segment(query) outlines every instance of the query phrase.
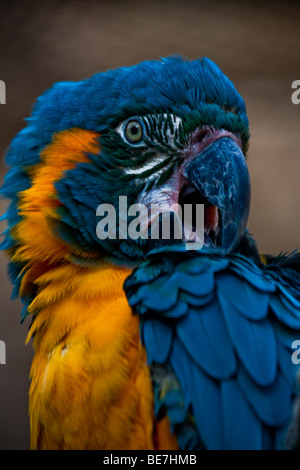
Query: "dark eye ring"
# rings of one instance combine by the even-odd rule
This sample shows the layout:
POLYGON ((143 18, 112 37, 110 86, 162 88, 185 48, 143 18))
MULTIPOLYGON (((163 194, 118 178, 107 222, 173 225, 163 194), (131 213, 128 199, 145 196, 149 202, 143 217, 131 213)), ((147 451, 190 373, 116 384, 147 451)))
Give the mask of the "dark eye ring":
POLYGON ((124 134, 128 141, 132 143, 137 143, 141 141, 143 137, 143 129, 142 125, 138 120, 134 119, 132 119, 127 122, 124 129, 124 134))

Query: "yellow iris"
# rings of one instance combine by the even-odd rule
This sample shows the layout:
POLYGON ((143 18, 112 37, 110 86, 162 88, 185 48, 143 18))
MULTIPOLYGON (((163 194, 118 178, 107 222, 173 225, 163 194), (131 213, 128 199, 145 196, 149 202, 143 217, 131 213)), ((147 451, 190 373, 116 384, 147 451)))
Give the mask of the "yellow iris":
POLYGON ((142 127, 139 121, 135 120, 132 120, 127 123, 125 130, 125 134, 128 140, 135 143, 141 141, 143 136, 143 132, 142 127))

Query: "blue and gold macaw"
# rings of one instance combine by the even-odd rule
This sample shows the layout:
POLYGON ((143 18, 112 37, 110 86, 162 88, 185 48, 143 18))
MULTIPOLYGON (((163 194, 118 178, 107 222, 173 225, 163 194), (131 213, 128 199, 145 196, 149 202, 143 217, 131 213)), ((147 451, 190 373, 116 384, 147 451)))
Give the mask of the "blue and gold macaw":
POLYGON ((23 301, 22 320, 30 314, 31 322, 27 341, 32 339, 35 353, 32 365, 29 404, 32 449, 274 449, 299 447, 297 366, 292 359, 294 341, 300 339, 300 255, 260 256, 255 243, 246 228, 250 203, 250 184, 246 161, 249 138, 249 128, 244 102, 231 82, 210 59, 191 61, 170 57, 97 74, 83 81, 57 83, 37 100, 26 127, 14 138, 7 152, 8 170, 1 193, 12 201, 5 215, 8 225, 2 245, 10 257, 9 274, 14 286, 13 295, 23 301), (128 206, 135 204, 172 206, 190 204, 193 211, 198 203, 204 206, 204 247, 196 250, 186 249, 192 231, 179 240, 121 237, 119 224, 115 237, 98 237, 97 230, 99 204, 111 204, 118 213, 120 196, 126 196, 128 206))

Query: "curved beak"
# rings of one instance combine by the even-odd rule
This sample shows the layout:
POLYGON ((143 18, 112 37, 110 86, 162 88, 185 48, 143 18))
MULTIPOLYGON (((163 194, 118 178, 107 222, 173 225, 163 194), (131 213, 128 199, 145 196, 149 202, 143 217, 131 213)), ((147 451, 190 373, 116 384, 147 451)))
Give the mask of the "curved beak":
POLYGON ((234 251, 238 246, 245 232, 250 206, 250 198, 251 194, 249 173, 243 153, 237 143, 231 138, 226 136, 218 139, 212 143, 197 155, 187 165, 183 171, 184 177, 192 183, 195 187, 208 202, 208 204, 218 207, 219 219, 219 232, 217 238, 217 245, 228 251, 234 251))

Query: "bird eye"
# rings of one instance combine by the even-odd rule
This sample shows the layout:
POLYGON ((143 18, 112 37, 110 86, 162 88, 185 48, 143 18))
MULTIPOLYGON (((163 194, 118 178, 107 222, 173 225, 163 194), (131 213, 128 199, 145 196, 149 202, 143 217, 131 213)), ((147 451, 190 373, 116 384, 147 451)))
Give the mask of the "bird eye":
POLYGON ((132 120, 128 122, 127 123, 124 130, 125 137, 132 143, 137 143, 141 141, 143 136, 143 130, 142 126, 140 122, 136 120, 132 120))

